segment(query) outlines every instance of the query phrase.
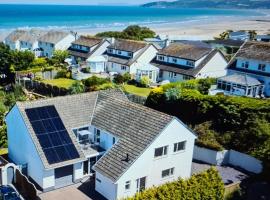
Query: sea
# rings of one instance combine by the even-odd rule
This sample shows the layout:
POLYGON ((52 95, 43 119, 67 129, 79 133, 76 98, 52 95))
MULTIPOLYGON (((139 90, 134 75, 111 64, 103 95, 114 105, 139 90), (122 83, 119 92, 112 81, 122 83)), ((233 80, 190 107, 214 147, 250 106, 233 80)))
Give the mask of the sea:
POLYGON ((215 20, 227 18, 242 18, 254 16, 260 16, 265 15, 261 12, 252 10, 234 10, 212 9, 203 9, 163 8, 148 8, 136 6, 85 6, 49 5, 10 5, 0 4, 0 31, 19 28, 38 28, 51 29, 55 28, 64 29, 77 29, 106 28, 125 27, 129 25, 138 25, 149 26, 169 23, 180 22, 190 23, 195 22, 201 22, 205 23, 210 20, 215 20))

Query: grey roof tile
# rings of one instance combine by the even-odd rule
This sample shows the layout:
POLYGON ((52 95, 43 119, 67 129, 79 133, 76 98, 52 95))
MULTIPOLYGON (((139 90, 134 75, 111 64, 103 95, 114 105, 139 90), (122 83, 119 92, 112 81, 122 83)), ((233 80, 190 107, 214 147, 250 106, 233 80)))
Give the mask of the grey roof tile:
POLYGON ((127 51, 129 52, 133 52, 133 53, 138 51, 139 50, 143 48, 147 45, 147 43, 139 41, 127 40, 120 39, 116 39, 114 43, 109 46, 108 48, 119 50, 127 51))
POLYGON ((57 43, 69 35, 69 33, 68 32, 58 31, 50 31, 48 32, 44 35, 38 39, 38 41, 50 43, 55 44, 57 43))
POLYGON ((229 82, 230 82, 246 86, 253 86, 262 85, 262 83, 255 78, 252 77, 245 74, 232 74, 234 75, 230 75, 218 78, 218 80, 229 82))

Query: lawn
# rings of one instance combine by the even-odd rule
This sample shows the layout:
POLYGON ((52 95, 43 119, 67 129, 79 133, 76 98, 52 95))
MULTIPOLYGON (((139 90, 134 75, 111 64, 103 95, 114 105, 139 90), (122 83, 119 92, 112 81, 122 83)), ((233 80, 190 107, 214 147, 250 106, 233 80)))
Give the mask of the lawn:
POLYGON ((147 97, 149 94, 151 90, 150 88, 145 88, 139 87, 132 85, 125 84, 123 87, 126 92, 129 93, 134 94, 140 96, 147 97))
POLYGON ((63 78, 58 78, 60 79, 43 80, 41 81, 44 83, 52 85, 59 87, 62 87, 67 89, 71 87, 69 86, 73 86, 71 85, 76 82, 75 80, 63 78))

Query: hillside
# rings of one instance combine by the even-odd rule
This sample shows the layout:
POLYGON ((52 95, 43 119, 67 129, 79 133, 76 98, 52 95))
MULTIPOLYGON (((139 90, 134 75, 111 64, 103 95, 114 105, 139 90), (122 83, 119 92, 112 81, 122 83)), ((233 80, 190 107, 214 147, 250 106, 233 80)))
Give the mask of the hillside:
POLYGON ((168 8, 213 8, 234 9, 270 9, 270 1, 268 0, 179 0, 171 2, 161 1, 160 1, 144 4, 141 6, 145 7, 149 7, 168 8))

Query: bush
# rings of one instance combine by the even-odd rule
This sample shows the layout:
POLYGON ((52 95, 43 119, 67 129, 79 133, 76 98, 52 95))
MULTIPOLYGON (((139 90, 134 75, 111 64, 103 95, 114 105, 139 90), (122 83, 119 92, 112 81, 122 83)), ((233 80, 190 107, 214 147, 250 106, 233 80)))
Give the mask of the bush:
POLYGON ((97 91, 102 90, 112 89, 115 88, 114 84, 112 83, 105 83, 101 85, 96 87, 96 89, 97 91))
POLYGON ((131 75, 128 73, 124 73, 123 75, 119 74, 116 74, 114 77, 114 82, 117 84, 121 84, 126 83, 131 80, 131 75))
POLYGON ((87 87, 92 87, 100 85, 107 83, 110 83, 110 80, 105 78, 101 78, 96 76, 93 76, 87 79, 83 80, 83 84, 87 87))
POLYGON ((211 168, 206 171, 199 174, 193 175, 190 179, 186 180, 180 179, 176 181, 172 182, 156 187, 151 188, 137 194, 133 197, 126 199, 129 200, 145 200, 149 199, 162 200, 168 199, 169 200, 184 200, 191 199, 189 200, 198 199, 224 200, 224 185, 218 171, 214 168, 211 168))
POLYGON ((71 78, 71 72, 65 69, 62 69, 58 71, 55 77, 56 79, 61 78, 71 78))
POLYGON ((149 87, 149 86, 151 82, 148 76, 143 76, 142 78, 141 76, 140 82, 140 86, 143 87, 149 87))
POLYGON ((76 81, 76 82, 72 84, 72 86, 68 89, 70 90, 70 94, 76 94, 83 93, 85 90, 83 83, 82 85, 80 81, 76 81))

